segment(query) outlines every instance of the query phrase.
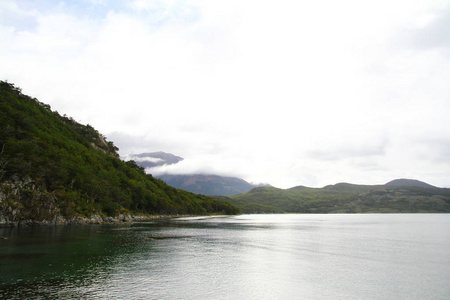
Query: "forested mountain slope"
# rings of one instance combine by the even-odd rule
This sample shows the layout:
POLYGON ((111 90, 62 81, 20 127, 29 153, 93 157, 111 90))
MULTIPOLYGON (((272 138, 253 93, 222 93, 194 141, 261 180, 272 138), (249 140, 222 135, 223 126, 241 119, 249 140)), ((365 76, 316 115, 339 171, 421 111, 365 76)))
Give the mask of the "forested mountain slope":
POLYGON ((20 89, 9 83, 0 81, 0 223, 37 222, 43 221, 57 223, 95 216, 109 216, 128 215, 136 213, 161 214, 187 214, 236 213, 237 209, 228 203, 176 189, 148 174, 133 161, 125 162, 119 159, 117 147, 89 125, 83 125, 66 116, 53 112, 49 106, 21 93, 20 89))

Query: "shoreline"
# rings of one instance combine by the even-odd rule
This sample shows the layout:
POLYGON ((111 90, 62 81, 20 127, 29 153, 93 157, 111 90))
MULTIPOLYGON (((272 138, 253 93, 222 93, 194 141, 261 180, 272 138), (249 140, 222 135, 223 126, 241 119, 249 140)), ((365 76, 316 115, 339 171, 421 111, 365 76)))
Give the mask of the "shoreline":
MULTIPOLYGON (((75 217, 68 219, 61 216, 57 216, 51 220, 43 220, 39 221, 27 219, 27 220, 11 221, 1 216, 0 217, 0 228, 11 227, 27 227, 50 226, 59 226, 82 225, 107 224, 128 224, 136 222, 142 222, 146 221, 171 219, 180 218, 201 217, 198 215, 153 215, 149 214, 127 215, 121 214, 115 217, 107 216, 103 216, 96 214, 89 217, 75 217)), ((209 217, 206 215, 202 217, 209 217)))

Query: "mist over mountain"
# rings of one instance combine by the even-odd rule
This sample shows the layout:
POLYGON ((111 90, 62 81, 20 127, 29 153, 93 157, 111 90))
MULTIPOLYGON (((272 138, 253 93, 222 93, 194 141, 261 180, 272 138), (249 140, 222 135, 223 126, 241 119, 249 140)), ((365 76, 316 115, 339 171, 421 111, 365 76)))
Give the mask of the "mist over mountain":
POLYGON ((125 157, 130 160, 134 160, 137 164, 144 168, 152 168, 165 165, 170 165, 175 164, 183 160, 183 158, 166 152, 159 151, 157 152, 145 153, 127 155, 129 156, 125 157))
MULTIPOLYGON (((227 196, 228 195, 234 195, 247 192, 256 187, 261 186, 269 186, 266 184, 257 185, 251 184, 244 180, 236 177, 221 176, 213 174, 154 174, 155 177, 161 179, 171 186, 180 189, 194 193, 199 194, 212 196, 213 195, 227 196)), ((176 164, 184 160, 183 158, 170 153, 160 151, 158 152, 135 154, 128 155, 127 158, 133 160, 140 166, 146 169, 147 172, 152 173, 151 169, 160 166, 176 164)))

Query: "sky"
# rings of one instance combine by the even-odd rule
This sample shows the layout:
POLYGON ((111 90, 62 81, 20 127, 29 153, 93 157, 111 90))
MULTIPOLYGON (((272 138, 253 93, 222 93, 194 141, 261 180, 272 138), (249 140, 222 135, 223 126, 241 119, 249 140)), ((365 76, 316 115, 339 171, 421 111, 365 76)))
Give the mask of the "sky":
POLYGON ((142 0, 127 1, 111 0, 58 1, 54 0, 1 0, 0 8, 0 78, 16 85, 29 95, 83 124, 90 124, 116 145, 122 158, 135 153, 163 151, 185 158, 180 163, 151 170, 156 175, 161 173, 180 174, 200 173, 239 177, 253 183, 267 183, 282 189, 300 185, 316 187, 343 182, 359 184, 383 184, 397 178, 417 179, 441 187, 450 187, 450 0, 392 0, 364 1, 356 0, 278 1, 142 0))

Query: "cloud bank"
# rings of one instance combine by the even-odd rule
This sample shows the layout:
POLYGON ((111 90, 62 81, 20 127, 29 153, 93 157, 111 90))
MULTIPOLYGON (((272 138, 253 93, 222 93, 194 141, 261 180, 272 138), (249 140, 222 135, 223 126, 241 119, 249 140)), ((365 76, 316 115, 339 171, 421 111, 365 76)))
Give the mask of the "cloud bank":
POLYGON ((163 151, 184 157, 184 161, 160 171, 176 173, 211 173, 241 177, 249 182, 265 182, 281 187, 300 185, 319 186, 343 181, 365 184, 385 183, 395 178, 416 178, 438 186, 450 186, 449 138, 450 82, 449 36, 450 4, 446 1, 379 1, 371 3, 351 0, 303 2, 282 1, 194 1, 182 0, 160 1, 111 1, 105 0, 68 2, 43 0, 30 2, 6 0, 0 4, 0 37, 4 46, 0 48, 0 78, 14 83, 26 93, 83 123, 90 123, 119 147, 122 156, 142 152, 163 151))

